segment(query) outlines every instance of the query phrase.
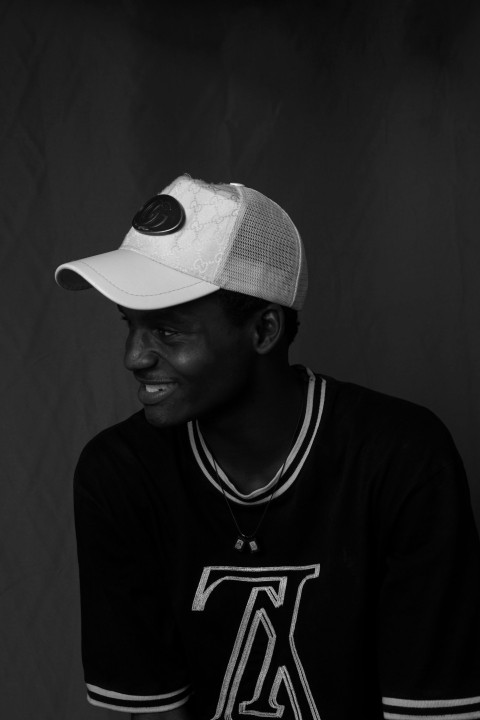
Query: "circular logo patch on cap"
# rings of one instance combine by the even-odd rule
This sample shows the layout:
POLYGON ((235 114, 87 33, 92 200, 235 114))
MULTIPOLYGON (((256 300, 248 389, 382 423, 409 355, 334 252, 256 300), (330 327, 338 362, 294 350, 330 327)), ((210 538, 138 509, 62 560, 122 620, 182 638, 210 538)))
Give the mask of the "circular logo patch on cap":
POLYGON ((154 235, 161 235, 173 233, 181 228, 185 221, 185 213, 184 209, 177 199, 169 195, 163 194, 159 194, 150 199, 136 214, 133 219, 132 224, 135 229, 143 234, 154 235))

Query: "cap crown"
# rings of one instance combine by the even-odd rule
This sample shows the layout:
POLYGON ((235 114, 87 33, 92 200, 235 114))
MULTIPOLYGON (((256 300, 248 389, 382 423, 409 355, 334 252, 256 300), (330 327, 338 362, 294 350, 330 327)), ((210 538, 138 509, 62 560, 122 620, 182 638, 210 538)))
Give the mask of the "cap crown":
POLYGON ((162 264, 222 288, 250 295, 298 309, 302 307, 307 288, 307 270, 304 250, 298 231, 286 212, 275 203, 257 191, 237 184, 209 184, 186 175, 179 177, 163 190, 162 194, 174 196, 183 206, 186 218, 185 223, 178 231, 160 236, 147 235, 131 227, 120 249, 136 252, 162 264))

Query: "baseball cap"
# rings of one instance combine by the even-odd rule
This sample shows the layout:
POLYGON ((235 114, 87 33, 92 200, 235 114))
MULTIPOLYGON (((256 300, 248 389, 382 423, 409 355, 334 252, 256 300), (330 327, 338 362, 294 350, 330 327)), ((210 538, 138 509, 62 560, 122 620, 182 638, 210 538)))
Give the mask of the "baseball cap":
POLYGON ((304 249, 299 233, 287 213, 277 204, 257 191, 237 183, 212 184, 183 174, 146 203, 133 218, 132 225, 119 249, 62 264, 56 269, 55 278, 60 287, 71 290, 96 289, 110 300, 124 307, 140 310, 159 309, 195 300, 222 288, 261 298, 297 309, 302 307, 307 288, 307 269, 304 249))

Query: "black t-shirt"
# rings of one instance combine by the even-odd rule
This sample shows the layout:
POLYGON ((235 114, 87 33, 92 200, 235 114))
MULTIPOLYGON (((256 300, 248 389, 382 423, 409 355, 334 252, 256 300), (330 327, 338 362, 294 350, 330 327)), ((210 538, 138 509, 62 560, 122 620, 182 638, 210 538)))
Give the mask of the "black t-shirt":
POLYGON ((136 713, 172 709, 189 700, 197 720, 281 717, 285 720, 361 720, 417 718, 480 718, 480 549, 462 463, 447 430, 431 411, 357 386, 308 373, 308 394, 305 417, 280 479, 248 495, 242 494, 214 464, 196 423, 163 430, 148 425, 142 411, 97 435, 84 449, 75 474, 75 512, 81 587, 83 660, 89 700, 95 705, 136 713), (241 529, 247 533, 255 528, 274 490, 273 498, 258 533, 259 554, 234 550, 237 533, 225 493, 241 529))

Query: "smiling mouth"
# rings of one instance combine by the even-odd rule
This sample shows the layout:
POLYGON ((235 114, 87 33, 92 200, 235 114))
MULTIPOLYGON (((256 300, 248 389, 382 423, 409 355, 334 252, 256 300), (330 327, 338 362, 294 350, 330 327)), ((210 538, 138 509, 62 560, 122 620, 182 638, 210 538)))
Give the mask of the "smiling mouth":
POLYGON ((172 387, 172 383, 164 383, 162 384, 146 384, 144 385, 146 392, 150 393, 163 392, 172 387))
POLYGON ((177 386, 177 383, 173 381, 165 381, 167 382, 148 383, 140 382, 138 394, 139 400, 145 405, 151 405, 156 404, 169 397, 175 390, 177 386))

